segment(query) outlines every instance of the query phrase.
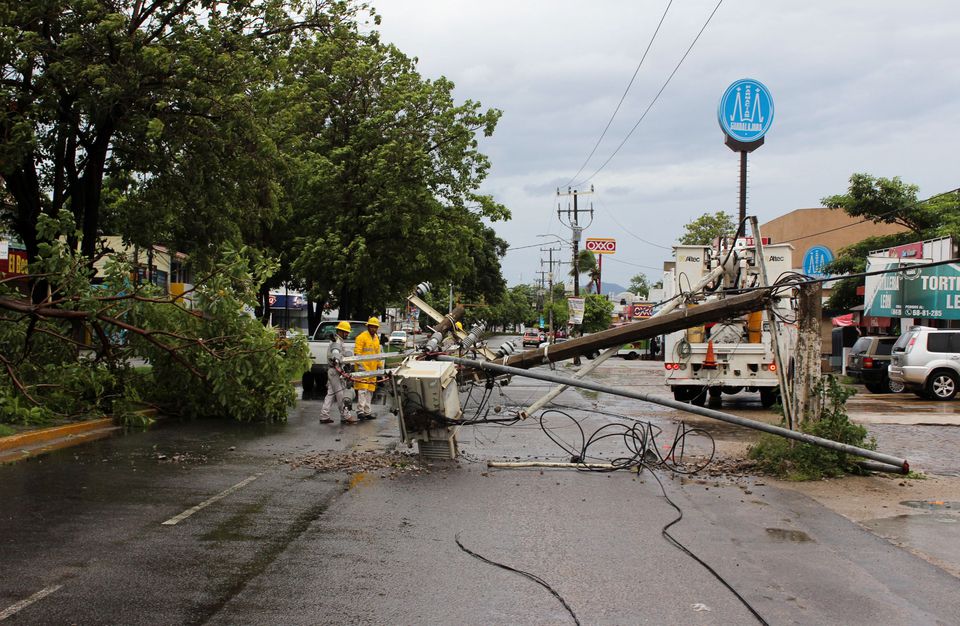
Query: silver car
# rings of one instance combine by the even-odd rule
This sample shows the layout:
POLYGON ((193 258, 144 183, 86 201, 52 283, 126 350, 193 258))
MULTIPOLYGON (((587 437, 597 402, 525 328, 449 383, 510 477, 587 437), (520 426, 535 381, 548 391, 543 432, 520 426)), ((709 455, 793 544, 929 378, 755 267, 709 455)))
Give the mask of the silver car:
POLYGON ((937 400, 950 400, 956 395, 960 381, 960 329, 939 329, 917 326, 902 335, 893 346, 888 375, 891 381, 902 382, 909 390, 921 397, 937 400))

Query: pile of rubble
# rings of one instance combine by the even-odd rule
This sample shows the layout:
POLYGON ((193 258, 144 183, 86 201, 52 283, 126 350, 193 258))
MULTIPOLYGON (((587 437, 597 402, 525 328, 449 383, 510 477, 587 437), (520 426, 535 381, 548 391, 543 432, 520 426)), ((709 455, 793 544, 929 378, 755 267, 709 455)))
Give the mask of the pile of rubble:
POLYGON ((328 451, 324 452, 313 453, 293 459, 285 459, 292 469, 304 467, 322 472, 342 472, 346 473, 375 472, 382 470, 389 470, 391 474, 404 473, 430 473, 429 466, 421 464, 417 456, 404 454, 396 452, 360 451, 328 451))

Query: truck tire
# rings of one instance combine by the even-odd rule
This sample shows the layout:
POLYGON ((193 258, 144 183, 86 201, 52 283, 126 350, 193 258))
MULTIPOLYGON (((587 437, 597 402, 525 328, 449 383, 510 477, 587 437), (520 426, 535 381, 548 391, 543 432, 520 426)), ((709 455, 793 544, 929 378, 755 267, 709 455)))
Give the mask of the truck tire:
POLYGON ((315 379, 313 373, 308 371, 302 375, 301 384, 303 393, 305 396, 310 394, 314 391, 315 379))
POLYGON ((691 404, 702 407, 705 406, 708 393, 708 388, 704 387, 694 387, 691 391, 691 398, 690 400, 691 404))
POLYGON ((779 388, 775 387, 764 387, 760 389, 760 394, 761 406, 764 408, 770 408, 776 403, 779 398, 779 388))
POLYGON ((926 390, 932 400, 947 401, 953 399, 957 392, 958 384, 958 377, 952 372, 948 370, 936 370, 928 378, 926 385, 926 390))
POLYGON ((675 400, 679 402, 689 402, 690 395, 688 392, 688 388, 684 386, 673 386, 672 389, 675 400))
POLYGON ((905 387, 904 383, 892 380, 888 376, 885 380, 885 384, 888 390, 892 393, 901 393, 905 391, 905 387))

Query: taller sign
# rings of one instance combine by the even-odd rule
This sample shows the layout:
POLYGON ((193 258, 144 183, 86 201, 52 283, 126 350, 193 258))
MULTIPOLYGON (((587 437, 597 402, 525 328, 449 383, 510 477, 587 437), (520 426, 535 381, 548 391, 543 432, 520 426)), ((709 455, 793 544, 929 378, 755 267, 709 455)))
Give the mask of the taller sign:
POLYGON ((587 238, 585 241, 585 249, 596 254, 612 254, 616 252, 616 240, 613 238, 587 238))
POLYGON ((731 84, 724 93, 718 106, 718 121, 724 133, 732 139, 744 143, 751 143, 761 140, 771 126, 774 115, 774 103, 769 91, 762 83, 754 79, 740 79, 731 84))

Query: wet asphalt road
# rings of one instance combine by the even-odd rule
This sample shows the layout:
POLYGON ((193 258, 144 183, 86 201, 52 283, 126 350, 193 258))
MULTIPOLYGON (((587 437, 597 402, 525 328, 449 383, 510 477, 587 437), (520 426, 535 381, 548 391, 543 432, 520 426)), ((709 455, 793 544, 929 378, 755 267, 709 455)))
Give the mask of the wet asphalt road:
MULTIPOLYGON (((348 476, 290 467, 285 461, 319 450, 383 449, 395 445, 397 429, 391 417, 351 427, 316 424, 319 402, 303 401, 291 413, 288 424, 274 426, 209 423, 170 424, 0 468, 0 572, 0 616, 32 597, 34 601, 6 617, 10 623, 39 624, 399 624, 573 623, 556 598, 530 581, 477 560, 460 550, 454 539, 484 556, 532 572, 552 584, 585 623, 749 623, 757 621, 729 589, 661 536, 662 527, 677 517, 653 475, 579 473, 560 470, 490 470, 481 462, 490 459, 563 459, 566 455, 534 424, 464 427, 459 436, 464 456, 458 463, 436 463, 430 473, 403 474, 394 479, 377 472, 348 476), (174 524, 165 524, 204 502, 210 503, 174 524)), ((666 492, 684 513, 671 533, 708 563, 770 623, 952 624, 960 613, 960 581, 800 495, 752 481, 689 480, 659 472, 666 492)), ((676 412, 620 399, 567 390, 558 401, 576 421, 557 413, 544 419, 553 436, 576 447, 581 427, 587 433, 614 420, 602 412, 630 415, 669 428, 676 412)), ((596 376, 617 385, 655 386, 659 372, 650 364, 613 359, 596 376)), ((487 405, 501 408, 499 415, 540 395, 547 387, 536 381, 516 380, 492 394, 487 405)), ((759 403, 737 396, 730 410, 760 417, 759 403)), ((610 439, 599 448, 613 455, 623 447, 610 439)), ((716 437, 742 438, 720 424, 716 437)), ((935 451, 929 456, 949 469, 950 461, 935 451)), ((944 524, 927 531, 945 539, 944 524)))

